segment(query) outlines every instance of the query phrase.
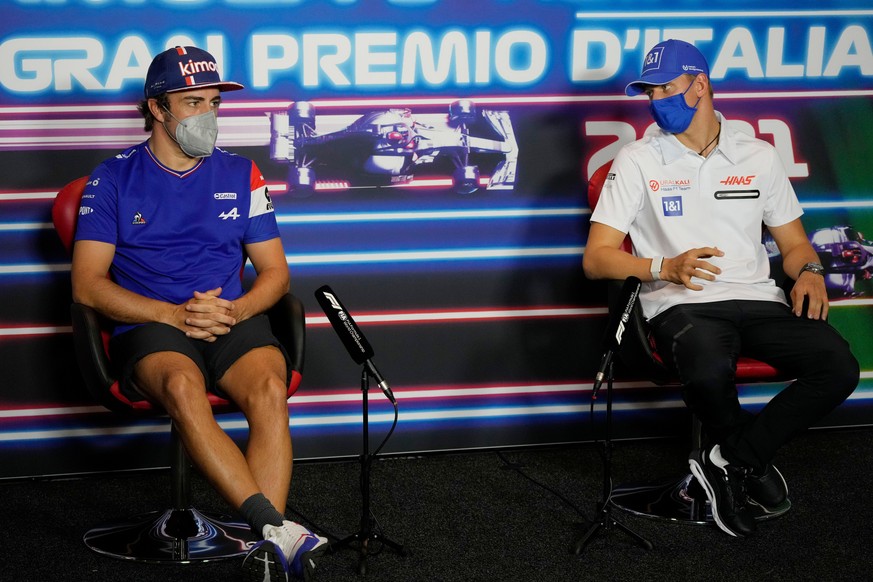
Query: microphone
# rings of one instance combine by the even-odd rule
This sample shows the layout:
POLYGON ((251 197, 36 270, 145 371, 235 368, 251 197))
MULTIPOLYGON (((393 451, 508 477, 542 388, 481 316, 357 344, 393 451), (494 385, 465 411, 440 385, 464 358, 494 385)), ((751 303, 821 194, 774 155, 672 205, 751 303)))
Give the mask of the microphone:
POLYGON ((616 305, 623 306, 620 316, 611 318, 605 334, 603 342, 605 351, 598 370, 595 376, 595 380, 592 392, 592 399, 596 399, 596 395, 604 380, 607 370, 611 364, 614 352, 619 349, 626 326, 637 303, 642 281, 634 275, 625 279, 616 305))
POLYGON ((392 403, 396 405, 396 400, 388 384, 381 375, 372 360, 374 353, 373 349, 348 311, 333 291, 328 285, 324 285, 315 291, 315 296, 319 304, 332 326, 355 363, 366 366, 368 372, 376 381, 379 387, 392 403))

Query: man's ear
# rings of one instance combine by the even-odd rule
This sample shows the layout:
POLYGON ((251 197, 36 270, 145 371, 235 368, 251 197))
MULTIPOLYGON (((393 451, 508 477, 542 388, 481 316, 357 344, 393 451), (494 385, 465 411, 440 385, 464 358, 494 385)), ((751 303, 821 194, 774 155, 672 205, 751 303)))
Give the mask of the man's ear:
POLYGON ((708 76, 700 72, 695 78, 694 83, 699 86, 696 88, 700 97, 709 93, 709 80, 708 76))
POLYGON ((160 106, 156 98, 148 98, 148 105, 150 112, 157 122, 163 123, 166 122, 165 115, 166 117, 166 112, 163 107, 160 106))

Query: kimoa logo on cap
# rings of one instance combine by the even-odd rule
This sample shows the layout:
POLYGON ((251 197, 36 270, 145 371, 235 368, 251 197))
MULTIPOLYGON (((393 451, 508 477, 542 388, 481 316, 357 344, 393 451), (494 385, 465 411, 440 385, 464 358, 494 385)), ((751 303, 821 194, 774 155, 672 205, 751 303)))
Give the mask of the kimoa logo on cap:
POLYGON ((212 72, 217 72, 217 67, 215 62, 206 60, 196 62, 189 58, 189 61, 185 63, 178 63, 181 75, 184 76, 191 76, 195 74, 207 71, 212 72))

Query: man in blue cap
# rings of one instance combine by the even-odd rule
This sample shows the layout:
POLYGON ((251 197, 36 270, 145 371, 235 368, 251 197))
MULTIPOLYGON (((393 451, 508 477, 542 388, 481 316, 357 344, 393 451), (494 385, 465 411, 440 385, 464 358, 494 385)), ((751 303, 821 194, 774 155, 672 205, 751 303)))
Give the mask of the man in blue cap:
POLYGON ((708 64, 698 49, 685 41, 667 40, 653 47, 646 56, 641 76, 626 87, 627 96, 646 94, 655 124, 641 139, 619 150, 592 216, 583 267, 588 278, 623 279, 633 275, 644 281, 639 300, 661 354, 676 372, 683 386, 683 399, 701 420, 708 439, 703 451, 693 451, 688 464, 710 499, 714 519, 720 528, 734 537, 753 534, 756 525, 747 503, 759 504, 764 512, 785 502, 788 488, 772 461, 778 449, 799 431, 805 430, 845 400, 857 385, 860 369, 846 341, 826 322, 828 303, 822 268, 801 224, 802 211, 779 156, 770 144, 738 131, 714 107, 708 64), (764 361, 796 379, 756 414, 741 409, 734 380, 737 358, 742 354, 764 361), (769 260, 761 239, 762 224, 769 229, 782 255, 784 272, 794 280, 790 308, 784 293, 770 277, 769 260), (619 248, 627 235, 633 243, 632 255, 619 248))
POLYGON ((291 372, 287 355, 272 333, 265 312, 289 290, 289 272, 272 205, 263 176, 254 162, 214 147, 218 133, 217 116, 222 92, 243 89, 241 84, 221 80, 215 59, 207 52, 191 46, 172 48, 156 56, 148 69, 141 109, 149 139, 100 164, 91 175, 82 198, 72 264, 73 298, 118 323, 110 343, 110 358, 120 367, 120 390, 130 401, 150 399, 168 412, 193 462, 226 500, 239 511, 263 540, 254 546, 242 564, 247 580, 287 580, 289 573, 308 578, 315 568, 315 558, 327 548, 326 540, 283 517, 291 480, 292 452, 286 395, 291 372), (237 403, 250 425, 247 451, 243 454, 215 420, 206 392, 214 392, 237 403), (240 276, 246 255, 258 273, 249 291, 243 291, 240 276))

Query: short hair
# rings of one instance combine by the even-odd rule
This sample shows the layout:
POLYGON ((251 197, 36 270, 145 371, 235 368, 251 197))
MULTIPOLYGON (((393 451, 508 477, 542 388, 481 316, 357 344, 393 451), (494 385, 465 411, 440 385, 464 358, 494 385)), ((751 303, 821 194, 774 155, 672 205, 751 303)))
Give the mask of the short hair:
MULTIPOLYGON (((138 104, 137 108, 144 119, 144 131, 149 132, 153 130, 155 122, 157 121, 151 112, 148 103, 149 99, 144 99, 138 104)), ((169 110, 170 103, 167 93, 163 93, 153 98, 157 101, 158 106, 166 110, 169 110)))

